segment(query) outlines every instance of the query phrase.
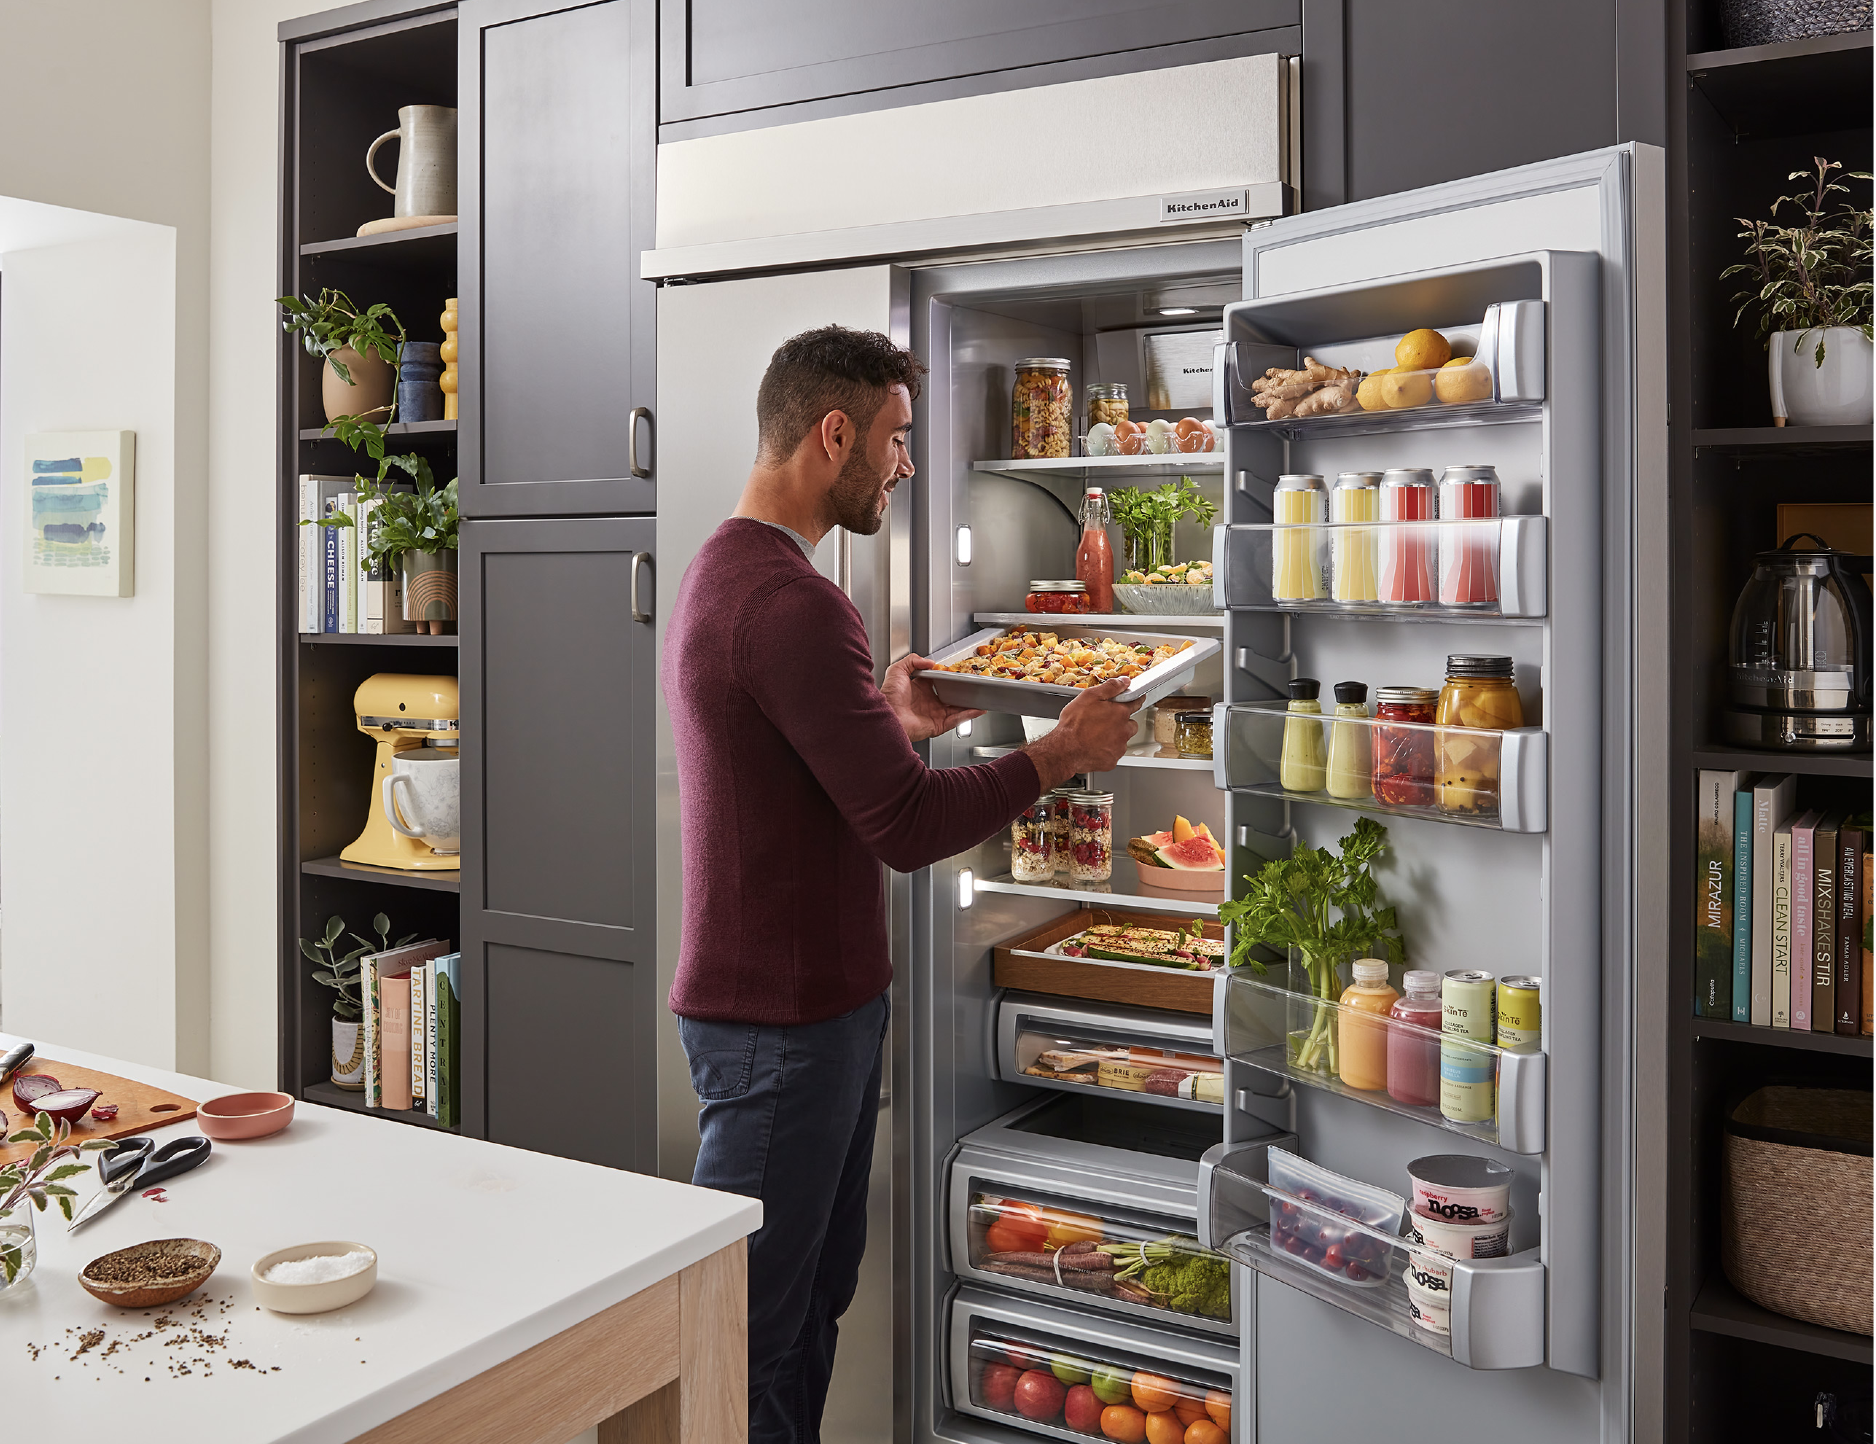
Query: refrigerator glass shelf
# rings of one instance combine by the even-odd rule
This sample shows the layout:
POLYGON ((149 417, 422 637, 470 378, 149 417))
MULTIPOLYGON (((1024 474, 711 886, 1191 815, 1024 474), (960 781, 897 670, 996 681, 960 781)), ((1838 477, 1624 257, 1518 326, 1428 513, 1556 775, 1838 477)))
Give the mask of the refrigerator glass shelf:
MULTIPOLYGON (((1161 756, 1159 744, 1154 743, 1132 745, 1119 760, 1118 766, 1124 768, 1144 768, 1212 772, 1212 760, 1161 756)), ((973 757, 989 760, 1001 757, 1019 749, 1015 744, 974 746, 971 750, 973 757)))
POLYGON ((1288 440, 1336 436, 1355 436, 1425 430, 1538 422, 1544 415, 1544 402, 1495 403, 1487 401, 1449 405, 1433 403, 1417 407, 1372 412, 1362 411, 1307 418, 1240 422, 1235 429, 1276 434, 1288 440))
POLYGON ((1222 475, 1224 466, 1223 451, 1204 453, 977 461, 972 464, 973 471, 1009 476, 1024 480, 1045 477, 1079 480, 1090 484, 1109 481, 1165 481, 1181 476, 1222 475))
POLYGON ((1224 613, 1159 615, 1128 613, 1100 614, 1041 614, 1025 612, 978 612, 971 619, 981 626, 1029 626, 1069 621, 1076 624, 1115 628, 1140 628, 1157 631, 1190 629, 1199 631, 1222 632, 1226 622, 1224 613))
POLYGON ((1135 880, 1123 876, 1123 869, 1117 867, 1114 878, 1108 883, 1084 883, 1078 886, 1017 882, 1007 873, 991 878, 977 878, 974 883, 974 891, 1085 902, 1098 906, 1119 901, 1136 910, 1160 912, 1188 917, 1218 917, 1219 901, 1198 900, 1198 895, 1148 893, 1141 890, 1135 880))

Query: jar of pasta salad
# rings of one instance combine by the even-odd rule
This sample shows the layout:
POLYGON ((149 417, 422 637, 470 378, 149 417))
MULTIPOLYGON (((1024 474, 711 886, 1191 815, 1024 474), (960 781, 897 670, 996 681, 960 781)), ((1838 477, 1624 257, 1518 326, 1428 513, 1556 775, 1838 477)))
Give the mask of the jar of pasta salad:
POLYGON ((1069 378, 1070 362, 1063 358, 1028 358, 1017 361, 1013 392, 1012 459, 1068 458, 1073 427, 1073 396, 1069 378))
POLYGON ((1113 804, 1116 796, 1111 792, 1079 791, 1069 797, 1069 827, 1067 837, 1070 864, 1069 877, 1073 883, 1106 882, 1112 875, 1113 804))
POLYGON ((1046 882, 1051 880, 1054 870, 1051 845, 1054 807, 1049 796, 1039 798, 1015 818, 1011 825, 1011 875, 1015 882, 1046 882))

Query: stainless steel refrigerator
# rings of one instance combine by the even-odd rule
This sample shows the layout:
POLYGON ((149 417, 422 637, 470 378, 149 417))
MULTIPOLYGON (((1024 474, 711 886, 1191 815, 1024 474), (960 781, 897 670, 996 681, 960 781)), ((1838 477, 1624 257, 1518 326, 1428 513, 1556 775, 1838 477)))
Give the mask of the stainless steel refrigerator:
MULTIPOLYGON (((929 654, 985 626, 1021 624, 1030 580, 1073 576, 1082 488, 1154 487, 1184 475, 1218 508, 1215 527, 1179 526, 1174 557, 1214 561, 1217 612, 1107 623, 1221 642, 1183 689, 1212 699, 1212 759, 1171 757, 1146 740, 1092 786, 1113 793, 1114 874, 1104 885, 1013 881, 1007 834, 911 876, 891 876, 895 1012, 863 1293, 846 1323, 827 1438, 1004 1441, 1101 1437, 1129 1437, 1129 1408, 1180 1420, 1181 1438, 1277 1441, 1442 1435, 1576 1441, 1632 1438, 1658 1299, 1636 1298, 1654 1247, 1637 1200, 1648 1132, 1636 1086, 1635 1013, 1659 964, 1637 954, 1647 853, 1636 733, 1653 623, 1635 609, 1665 422, 1661 152, 1630 145, 1253 226, 1237 239, 1151 245, 1070 237, 1051 255, 869 265, 670 286, 660 292, 660 615, 701 538, 729 511, 754 453, 753 386, 777 341, 828 319, 889 330, 932 367, 915 423, 916 480, 899 492, 879 538, 829 537, 817 561, 862 607, 879 668, 909 648, 929 654), (1061 969, 1047 927, 1084 909, 1173 922, 1216 919, 1218 899, 1142 887, 1123 841, 1191 818, 1224 843, 1232 885, 1299 844, 1333 847, 1366 812, 1389 828, 1379 886, 1400 917, 1409 967, 1541 978, 1540 1039, 1492 1053, 1490 1105, 1458 1120, 1304 1065, 1293 1041, 1324 1009, 1286 993, 1287 965, 1164 979, 1164 969, 1061 969), (1293 677, 1439 687, 1450 654, 1510 656, 1524 725, 1489 736, 1496 805, 1472 814, 1286 785, 1284 700, 1293 677), (1405 1196, 1411 1159, 1467 1153, 1510 1167, 1512 1220, 1503 1254, 1444 1268, 1445 1333, 1422 1327, 1405 1282, 1419 1251, 1388 1241, 1356 1282, 1287 1251, 1299 1198, 1271 1171, 1271 1147, 1405 1196), (1221 444, 1209 452, 1010 461, 1014 363, 1034 355, 1068 359, 1079 419, 1087 384, 1126 382, 1135 414, 1210 419, 1221 444), (1486 377, 1469 399, 1269 421, 1252 392, 1267 366, 1390 366, 1395 337, 1436 329, 1486 377), (1393 530, 1281 512, 1280 475, 1492 465, 1503 515, 1393 530), (1184 1097, 1053 1076, 1034 1059, 1050 1047, 1220 1058, 1222 1093, 1184 1097), (1409 535, 1424 540, 1435 593, 1420 606, 1335 589, 1346 556, 1380 555, 1409 535), (1230 1261, 1228 1293, 1199 1306, 1149 1271, 1162 1239, 1189 1239, 1230 1261), (1123 1288, 1062 1269, 1062 1243, 1099 1237, 1134 1283, 1123 1288), (1482 566, 1486 592, 1440 597, 1439 554, 1482 566), (998 1264, 1034 1240, 1048 1267, 998 1264), (1314 579, 1299 594, 1287 564, 1301 555, 1314 579)), ((667 980, 676 952, 680 808, 667 734, 660 751, 661 958, 667 980)), ((685 1174, 696 1135, 681 1053, 670 1031, 661 1041, 661 1168, 685 1174)), ((928 745, 932 766, 967 766, 1025 741, 1021 717, 994 713, 928 745)))

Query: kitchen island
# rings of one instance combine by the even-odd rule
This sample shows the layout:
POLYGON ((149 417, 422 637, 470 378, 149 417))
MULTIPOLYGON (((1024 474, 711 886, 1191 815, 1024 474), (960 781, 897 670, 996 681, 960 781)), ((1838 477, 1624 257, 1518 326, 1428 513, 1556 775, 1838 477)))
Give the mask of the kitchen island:
MULTIPOLYGON (((498 1439, 515 1444, 561 1444, 597 1423, 603 1444, 724 1444, 746 1438, 745 1238, 761 1224, 758 1201, 300 1102, 287 1129, 266 1139, 216 1143, 206 1163, 165 1183, 162 1200, 127 1196, 74 1234, 55 1209, 36 1215, 39 1261, 30 1279, 0 1293, 0 1392, 18 1437, 105 1439, 130 1428, 143 1440, 401 1444, 432 1439, 498 1439), (250 1289, 251 1263, 275 1249, 322 1240, 361 1242, 379 1254, 378 1284, 363 1300, 329 1314, 291 1316, 261 1310, 250 1289), (76 1280, 88 1260, 135 1243, 156 1238, 201 1238, 222 1249, 221 1266, 197 1292, 165 1308, 126 1311, 93 1300, 76 1280)), ((27 1072, 66 1062, 159 1087, 200 1103, 236 1089, 43 1042, 27 1072)), ((156 1144, 198 1132, 192 1120, 152 1132, 156 1144)), ((92 1195, 96 1177, 76 1177, 79 1205, 92 1195)), ((20 1124, 10 1095, 1 1100, 12 1131, 20 1124)), ((0 1053, 19 1040, 0 1033, 0 1053)))

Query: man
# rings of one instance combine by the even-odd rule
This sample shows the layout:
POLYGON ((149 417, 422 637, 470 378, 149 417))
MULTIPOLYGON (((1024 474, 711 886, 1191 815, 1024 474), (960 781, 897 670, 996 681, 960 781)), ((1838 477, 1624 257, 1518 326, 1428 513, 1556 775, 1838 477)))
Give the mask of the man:
POLYGON ((838 1320, 852 1299, 865 1242, 866 1202, 891 982, 881 864, 909 872, 978 845, 1042 794, 1080 772, 1112 769, 1134 732, 1116 680, 1083 692, 1044 739, 985 766, 929 770, 912 746, 980 713, 945 706, 919 674, 935 664, 914 655, 895 663, 876 687, 864 624, 850 601, 808 561, 818 541, 837 524, 860 536, 878 532, 894 487, 913 473, 908 438, 923 364, 882 335, 830 326, 792 338, 776 351, 758 391, 759 452, 736 511, 706 542, 684 576, 667 633, 662 674, 676 742, 683 819, 684 921, 679 967, 670 997, 702 1106, 696 1184, 761 1198, 765 1217, 748 1253, 750 1440, 815 1441, 832 1371, 838 1320))

